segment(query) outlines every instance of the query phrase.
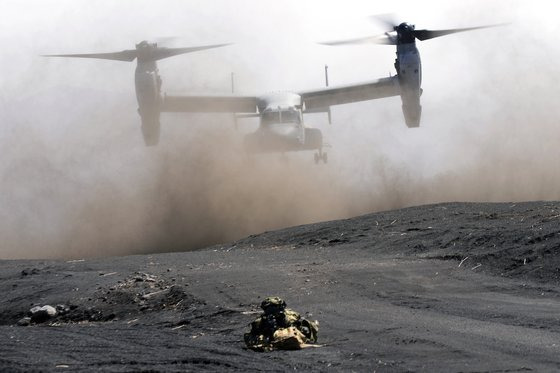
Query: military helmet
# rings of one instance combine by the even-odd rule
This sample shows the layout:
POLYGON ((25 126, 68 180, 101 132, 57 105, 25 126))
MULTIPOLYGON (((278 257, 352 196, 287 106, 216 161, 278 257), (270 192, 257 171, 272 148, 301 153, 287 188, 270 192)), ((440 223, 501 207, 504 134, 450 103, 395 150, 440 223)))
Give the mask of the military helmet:
POLYGON ((278 297, 268 297, 263 300, 261 304, 261 308, 266 312, 264 313, 271 313, 283 310, 287 307, 285 301, 278 297))

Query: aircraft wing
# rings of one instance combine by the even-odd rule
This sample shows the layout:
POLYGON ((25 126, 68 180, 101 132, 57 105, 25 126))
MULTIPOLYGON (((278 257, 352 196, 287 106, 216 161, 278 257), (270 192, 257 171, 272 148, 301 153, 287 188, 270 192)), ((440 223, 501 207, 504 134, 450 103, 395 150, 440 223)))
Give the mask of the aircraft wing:
POLYGON ((397 76, 396 76, 359 84, 335 87, 313 91, 309 91, 300 93, 306 109, 310 111, 322 108, 326 108, 332 106, 395 96, 400 95, 400 87, 397 76))
POLYGON ((162 112, 181 112, 204 113, 257 113, 257 97, 251 96, 237 96, 233 95, 229 96, 169 96, 165 95, 162 100, 161 109, 162 112))

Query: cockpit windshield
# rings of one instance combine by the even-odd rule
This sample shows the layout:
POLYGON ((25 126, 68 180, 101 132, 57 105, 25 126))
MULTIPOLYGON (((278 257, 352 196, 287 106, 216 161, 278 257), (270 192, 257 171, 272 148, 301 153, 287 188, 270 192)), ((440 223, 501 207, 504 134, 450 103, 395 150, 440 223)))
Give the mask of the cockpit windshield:
POLYGON ((294 109, 288 109, 290 110, 266 111, 262 115, 262 124, 266 125, 269 124, 292 123, 300 124, 300 115, 298 111, 294 109))

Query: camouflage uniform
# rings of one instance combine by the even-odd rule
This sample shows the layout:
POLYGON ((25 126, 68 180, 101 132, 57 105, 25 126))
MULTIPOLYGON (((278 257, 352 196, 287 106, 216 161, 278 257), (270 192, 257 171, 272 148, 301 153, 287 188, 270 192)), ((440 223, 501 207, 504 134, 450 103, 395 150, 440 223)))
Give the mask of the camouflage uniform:
POLYGON ((286 304, 280 297, 267 297, 261 304, 264 314, 251 323, 251 331, 243 336, 248 348, 261 351, 271 350, 277 348, 297 349, 308 343, 315 343, 317 340, 318 326, 318 322, 309 321, 304 318, 298 313, 290 309, 286 308, 286 304), (291 337, 290 343, 284 343, 287 337, 291 337))

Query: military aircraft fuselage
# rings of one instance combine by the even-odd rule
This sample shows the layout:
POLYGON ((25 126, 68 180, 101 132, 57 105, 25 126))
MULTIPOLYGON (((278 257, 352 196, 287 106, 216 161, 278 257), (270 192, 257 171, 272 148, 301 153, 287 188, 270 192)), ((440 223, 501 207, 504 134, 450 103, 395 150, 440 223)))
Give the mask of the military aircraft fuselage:
POLYGON ((307 150, 317 150, 321 153, 322 145, 322 134, 320 130, 312 128, 305 128, 302 110, 303 102, 301 96, 295 93, 275 93, 262 96, 258 98, 257 105, 259 113, 259 128, 253 133, 246 136, 245 143, 248 151, 253 152, 283 152, 307 150))
POLYGON ((292 93, 277 93, 265 95, 258 98, 257 105, 260 115, 260 124, 258 130, 268 134, 266 136, 278 137, 302 144, 305 142, 305 136, 303 118, 301 110, 302 104, 302 100, 300 95, 292 93))

